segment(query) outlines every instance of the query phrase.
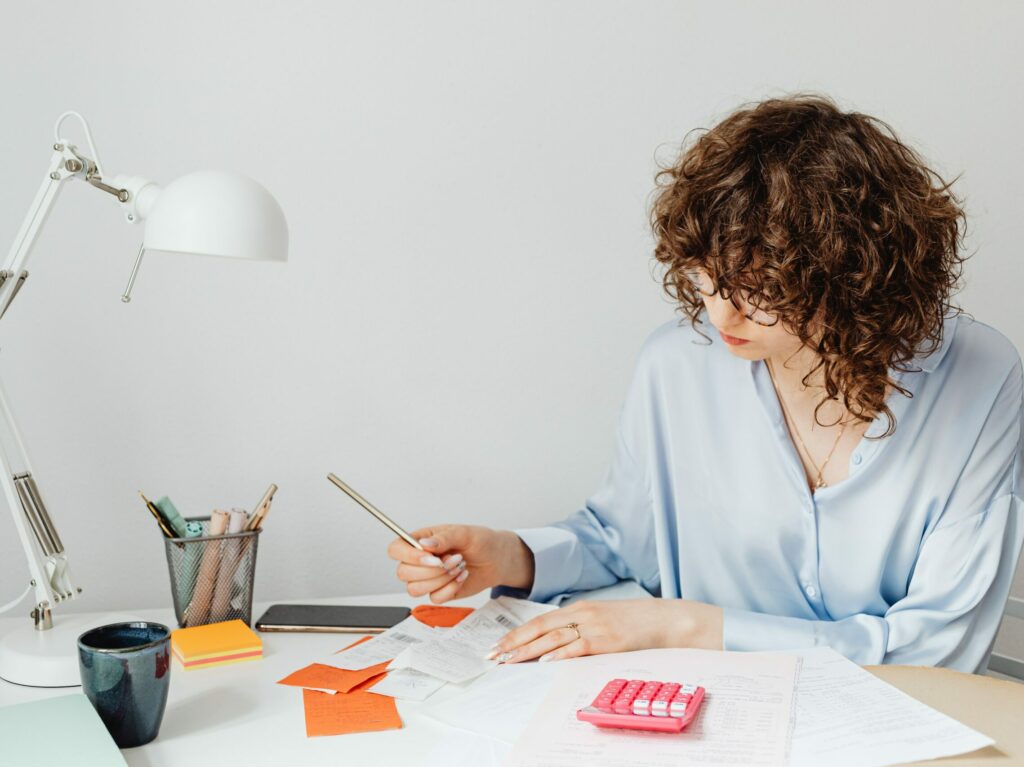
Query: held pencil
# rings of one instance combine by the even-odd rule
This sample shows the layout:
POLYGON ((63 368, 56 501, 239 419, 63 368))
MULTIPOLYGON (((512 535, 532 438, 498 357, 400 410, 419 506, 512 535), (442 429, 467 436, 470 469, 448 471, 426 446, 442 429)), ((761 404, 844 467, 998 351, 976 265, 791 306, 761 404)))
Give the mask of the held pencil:
POLYGON ((329 481, 349 496, 379 521, 413 547, 421 551, 425 551, 422 545, 400 526, 388 517, 362 496, 332 473, 329 473, 327 477, 329 481))

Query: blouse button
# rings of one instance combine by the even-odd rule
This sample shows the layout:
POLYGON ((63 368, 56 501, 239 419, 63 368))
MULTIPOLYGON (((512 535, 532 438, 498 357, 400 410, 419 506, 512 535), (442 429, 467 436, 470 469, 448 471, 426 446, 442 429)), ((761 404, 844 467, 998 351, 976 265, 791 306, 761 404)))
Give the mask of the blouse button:
POLYGON ((817 593, 815 588, 811 585, 806 585, 805 590, 809 597, 814 598, 817 593))
POLYGON ((862 457, 860 453, 854 453, 852 457, 852 460, 855 465, 859 465, 862 461, 862 457))

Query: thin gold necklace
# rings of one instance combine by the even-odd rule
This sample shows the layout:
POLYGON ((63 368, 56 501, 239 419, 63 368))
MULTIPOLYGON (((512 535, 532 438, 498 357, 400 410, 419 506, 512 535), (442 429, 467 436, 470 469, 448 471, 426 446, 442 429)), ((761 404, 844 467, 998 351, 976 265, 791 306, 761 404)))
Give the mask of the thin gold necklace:
POLYGON ((772 384, 783 411, 785 417, 792 426, 792 430, 805 454, 816 471, 816 480, 814 486, 814 490, 827 486, 823 480, 823 473, 834 453, 843 435, 847 424, 843 422, 831 449, 823 464, 819 467, 803 440, 795 420, 790 413, 787 407, 783 396, 777 386, 772 369, 771 363, 766 359, 766 363, 772 384))

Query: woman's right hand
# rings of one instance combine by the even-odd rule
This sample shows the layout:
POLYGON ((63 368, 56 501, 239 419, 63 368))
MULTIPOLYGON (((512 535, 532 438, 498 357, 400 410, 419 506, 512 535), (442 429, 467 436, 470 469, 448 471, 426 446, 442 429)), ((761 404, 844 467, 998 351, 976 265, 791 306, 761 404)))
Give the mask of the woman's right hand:
POLYGON ((514 532, 467 525, 439 525, 414 531, 410 534, 424 547, 422 552, 398 537, 388 546, 388 555, 399 562, 396 575, 405 583, 408 594, 415 597, 429 595, 432 603, 439 604, 459 596, 466 597, 499 585, 528 589, 533 586, 534 562, 532 553, 514 532))

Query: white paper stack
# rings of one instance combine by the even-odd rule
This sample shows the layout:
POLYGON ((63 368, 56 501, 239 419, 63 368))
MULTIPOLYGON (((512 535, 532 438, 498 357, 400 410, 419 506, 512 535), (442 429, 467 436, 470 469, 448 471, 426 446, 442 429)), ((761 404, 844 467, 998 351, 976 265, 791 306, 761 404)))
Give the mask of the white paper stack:
MULTIPOLYGON (((681 763, 684 757, 652 745, 678 738, 677 750, 697 747, 684 739, 697 740, 702 751, 687 751, 687 757, 708 765, 787 764, 791 767, 876 767, 967 753, 993 743, 988 737, 931 708, 886 683, 827 647, 788 653, 732 653, 679 649, 608 655, 549 663, 506 666, 475 681, 464 692, 423 710, 422 714, 491 742, 499 758, 491 763, 522 765, 577 761, 585 753, 588 764, 635 763, 654 765, 681 763), (587 704, 609 679, 622 676, 699 683, 709 691, 700 716, 682 736, 631 734, 624 731, 602 730, 575 720, 575 709, 587 704), (787 741, 788 757, 779 762, 780 736, 787 741), (785 719, 789 732, 781 736, 779 727, 785 719), (749 741, 752 732, 762 739, 757 745, 749 741), (797 663, 791 680, 785 668, 797 663), (782 688, 794 685, 789 699, 782 688), (720 748, 722 739, 737 741, 720 748), (749 746, 752 756, 742 753, 749 746)), ((446 767, 461 767, 463 762, 452 760, 450 751, 446 767)), ((478 767, 489 763, 478 758, 471 763, 478 767)))

